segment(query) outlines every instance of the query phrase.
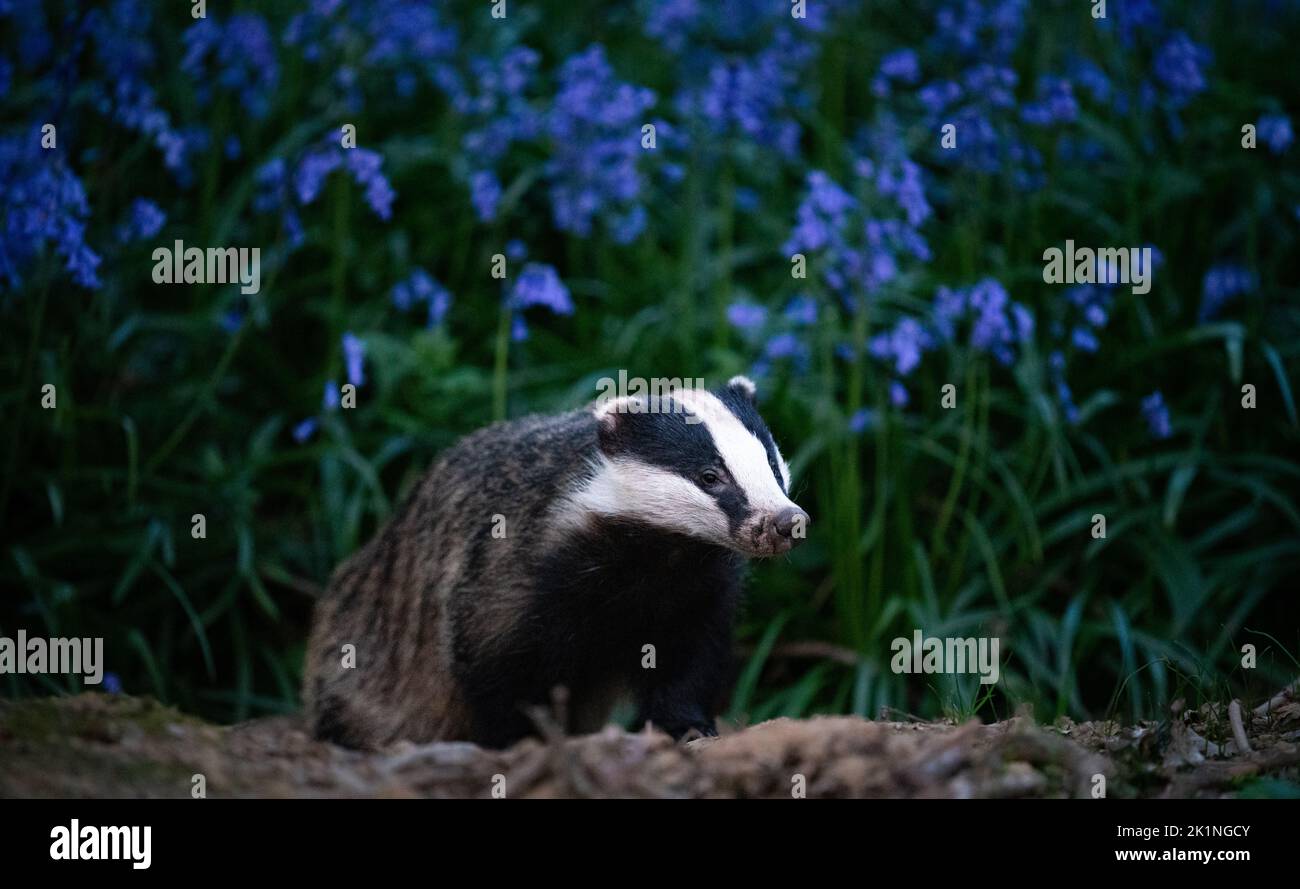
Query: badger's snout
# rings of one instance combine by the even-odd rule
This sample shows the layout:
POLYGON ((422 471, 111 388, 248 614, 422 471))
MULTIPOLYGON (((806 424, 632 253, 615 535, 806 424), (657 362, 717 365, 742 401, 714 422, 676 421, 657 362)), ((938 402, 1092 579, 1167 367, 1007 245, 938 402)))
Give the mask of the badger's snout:
POLYGON ((759 555, 773 555, 787 552, 806 537, 810 517, 806 512, 796 506, 790 506, 766 515, 758 527, 755 543, 755 549, 759 555))

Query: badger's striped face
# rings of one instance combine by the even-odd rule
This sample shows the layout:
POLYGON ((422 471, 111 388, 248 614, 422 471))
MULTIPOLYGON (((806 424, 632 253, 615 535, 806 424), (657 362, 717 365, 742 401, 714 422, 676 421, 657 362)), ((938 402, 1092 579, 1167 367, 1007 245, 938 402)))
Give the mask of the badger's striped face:
POLYGON ((677 390, 669 401, 659 401, 652 413, 646 400, 618 399, 597 407, 601 455, 592 477, 568 504, 576 516, 591 514, 628 519, 725 546, 754 557, 785 553, 804 537, 809 516, 788 498, 789 470, 754 404, 754 384, 740 376, 719 391, 677 390))

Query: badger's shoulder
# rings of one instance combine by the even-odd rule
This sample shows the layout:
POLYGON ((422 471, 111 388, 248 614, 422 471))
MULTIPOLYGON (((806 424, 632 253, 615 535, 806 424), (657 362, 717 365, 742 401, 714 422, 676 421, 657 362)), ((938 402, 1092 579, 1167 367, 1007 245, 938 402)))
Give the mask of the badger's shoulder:
POLYGON ((496 474, 518 470, 536 484, 551 475, 564 475, 567 471, 582 468, 582 464, 595 456, 598 447, 597 422, 589 407, 556 415, 537 414, 491 424, 462 438, 435 461, 435 471, 496 474))

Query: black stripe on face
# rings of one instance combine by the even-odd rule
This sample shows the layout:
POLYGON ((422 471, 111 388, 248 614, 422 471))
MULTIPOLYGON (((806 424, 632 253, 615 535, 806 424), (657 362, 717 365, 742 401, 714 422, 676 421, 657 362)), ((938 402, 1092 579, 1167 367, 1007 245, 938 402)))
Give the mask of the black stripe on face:
POLYGON ((780 470, 779 461, 775 444, 770 431, 749 396, 737 388, 728 386, 712 392, 718 398, 749 432, 755 435, 765 449, 769 466, 782 492, 788 494, 785 482, 780 470))
POLYGON ((709 469, 719 472, 725 483, 711 489, 701 488, 715 500, 726 517, 732 533, 736 533, 750 512, 746 495, 731 478, 707 424, 703 422, 688 423, 686 409, 665 411, 655 413, 607 413, 598 424, 601 451, 611 457, 625 457, 672 472, 698 485, 701 473, 709 469))

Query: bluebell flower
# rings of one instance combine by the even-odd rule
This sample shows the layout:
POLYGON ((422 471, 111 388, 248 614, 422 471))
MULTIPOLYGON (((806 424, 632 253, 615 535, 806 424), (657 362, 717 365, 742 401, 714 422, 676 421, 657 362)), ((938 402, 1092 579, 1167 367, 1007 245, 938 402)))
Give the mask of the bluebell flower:
POLYGON ((1074 96, 1072 84, 1068 80, 1058 77, 1044 77, 1039 79, 1037 100, 1026 104, 1021 111, 1022 119, 1028 123, 1039 126, 1052 126, 1074 122, 1078 118, 1079 108, 1074 96))
POLYGON ((105 671, 102 677, 102 688, 105 693, 110 694, 120 694, 124 691, 119 675, 113 672, 105 671))
POLYGON ((521 273, 510 292, 509 300, 512 308, 520 310, 535 306, 544 307, 557 314, 568 315, 573 313, 574 306, 568 289, 563 283, 554 267, 539 263, 529 263, 521 273))
POLYGON ((266 22, 261 16, 250 13, 234 14, 223 26, 215 17, 200 19, 190 26, 183 35, 186 51, 180 67, 195 81, 195 91, 201 102, 211 101, 211 84, 236 95, 242 109, 255 118, 264 117, 270 108, 270 101, 278 82, 279 70, 274 41, 266 22))
POLYGON ((1090 329, 1082 327, 1075 327, 1071 333, 1071 341, 1074 346, 1081 351, 1092 353, 1099 349, 1099 341, 1090 329))
POLYGON ((1154 75, 1168 91, 1178 105, 1184 103, 1207 87, 1206 69, 1210 63, 1212 57, 1209 50, 1197 44, 1184 32, 1176 31, 1168 38, 1156 57, 1154 64, 1154 75))
POLYGON ((726 314, 730 325, 746 331, 751 331, 761 328, 766 321, 767 311, 765 307, 749 302, 736 302, 728 306, 726 314))
POLYGON ((1223 307, 1239 295, 1250 293, 1256 289, 1258 280, 1255 274, 1239 264, 1226 263, 1212 266, 1206 273, 1203 280, 1202 300, 1197 319, 1203 322, 1217 317, 1223 307))
POLYGON ((904 385, 900 381, 892 380, 889 386, 889 394, 890 402, 895 408, 905 408, 910 401, 910 396, 904 385))
POLYGON ((490 171, 483 170, 472 174, 470 179, 471 197, 471 202, 480 221, 487 222, 493 220, 496 214, 498 204, 502 195, 502 189, 495 175, 490 171))
POLYGON ((1131 47, 1137 43, 1137 36, 1142 33, 1151 34, 1159 33, 1163 21, 1155 0, 1123 0, 1123 2, 1110 4, 1108 17, 1096 21, 1097 26, 1104 28, 1115 27, 1124 46, 1131 47))
POLYGON ((118 239, 124 242, 154 238, 165 224, 167 217, 165 212, 154 202, 146 199, 137 198, 131 203, 126 221, 118 228, 118 239))
POLYGON ((640 126, 656 99, 653 91, 618 81, 599 44, 564 61, 559 73, 559 88, 545 126, 554 148, 546 169, 549 181, 554 221, 560 229, 587 238, 592 232, 595 219, 608 220, 612 236, 618 243, 629 243, 637 237, 644 225, 644 215, 630 213, 642 198, 643 178, 637 166, 645 153, 640 148, 640 126))
POLYGON ((920 66, 917 54, 913 49, 904 48, 888 54, 883 58, 877 74, 872 82, 872 90, 875 95, 882 98, 889 96, 892 91, 891 87, 895 82, 907 85, 915 84, 920 75, 920 66))
POLYGON ((1065 378, 1066 364, 1066 357, 1060 350, 1055 350, 1050 354, 1048 362, 1049 376, 1056 392, 1057 399, 1067 423, 1074 425, 1080 420, 1080 412, 1073 400, 1072 392, 1065 378))
MULTIPOLYGON (((335 170, 346 169, 358 186, 364 188, 365 200, 377 217, 385 221, 390 218, 395 193, 382 171, 382 157, 376 152, 363 148, 344 149, 335 145, 328 144, 306 152, 299 162, 292 181, 294 195, 300 205, 312 204, 322 191, 326 179, 335 170)), ((259 183, 268 184, 281 170, 268 164, 258 172, 259 183)))
POLYGON ((1278 113, 1262 115, 1257 124, 1257 136, 1269 149, 1274 154, 1281 154, 1285 153, 1294 140, 1294 136, 1290 119, 1286 115, 1278 113))
POLYGON ((930 336, 916 319, 904 316, 891 331, 880 334, 873 338, 869 346, 869 350, 872 356, 879 360, 893 362, 895 373, 902 377, 908 376, 919 364, 923 354, 933 344, 930 336))
POLYGON ((365 384, 364 362, 365 352, 365 345, 363 341, 350 332, 345 332, 342 338, 342 347, 344 355, 347 380, 353 385, 359 387, 365 384))
POLYGON ((328 412, 335 410, 340 406, 340 388, 336 380, 331 379, 324 382, 322 397, 322 409, 328 412))
POLYGON ((529 335, 529 330, 523 316, 519 314, 515 314, 511 320, 511 330, 510 337, 513 342, 522 342, 528 339, 529 335))
POLYGON ((1169 411, 1161 392, 1158 390, 1143 399, 1141 407, 1142 414, 1147 423, 1151 436, 1157 440, 1168 439, 1172 434, 1172 430, 1169 411))
POLYGON ((450 292, 422 268, 417 268, 405 279, 393 286, 391 296, 395 306, 401 311, 405 311, 416 305, 423 304, 427 305, 428 325, 433 326, 442 323, 450 307, 452 299, 450 292))
POLYGON ((810 355, 808 347, 798 336, 790 332, 783 332, 775 335, 768 340, 764 347, 763 356, 768 362, 783 360, 788 360, 792 362, 797 370, 801 372, 807 367, 810 355))
POLYGON ((876 412, 867 408, 861 408, 856 411, 849 417, 848 424, 849 430, 855 434, 860 434, 874 427, 876 423, 876 412))
POLYGON ((818 315, 817 303, 811 296, 800 294, 791 298, 784 311, 784 318, 798 325, 811 325, 816 323, 818 315))
POLYGON ((377 152, 362 148, 346 149, 346 165, 355 182, 364 189, 366 202, 377 217, 386 221, 391 218, 391 207, 396 195, 389 182, 382 172, 382 158, 377 152))
POLYGON ((319 424, 317 419, 312 416, 301 421, 295 425, 292 431, 292 436, 296 444, 303 444, 313 436, 317 430, 319 424))
POLYGON ((98 288, 100 284, 97 272, 101 257, 86 243, 86 222, 90 211, 85 191, 80 179, 67 166, 61 157, 47 155, 39 146, 39 132, 33 131, 20 137, 0 137, 0 192, 5 196, 0 218, 0 283, 7 281, 15 289, 21 284, 27 265, 49 246, 62 256, 65 269, 75 283, 86 288, 98 288))

